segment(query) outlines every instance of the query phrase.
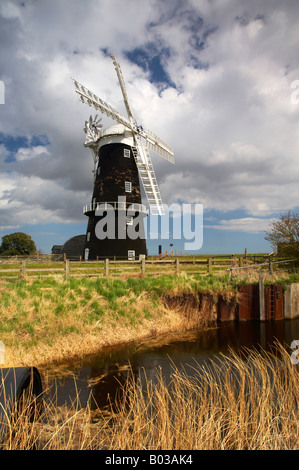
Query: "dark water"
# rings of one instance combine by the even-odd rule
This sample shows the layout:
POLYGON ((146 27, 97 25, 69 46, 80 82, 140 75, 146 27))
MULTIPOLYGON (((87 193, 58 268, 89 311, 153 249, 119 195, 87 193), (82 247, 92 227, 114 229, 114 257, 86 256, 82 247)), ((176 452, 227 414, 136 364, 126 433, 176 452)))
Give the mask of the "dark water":
POLYGON ((133 374, 138 377, 145 373, 148 379, 155 379, 156 371, 160 368, 166 380, 170 377, 174 367, 182 369, 193 375, 195 367, 215 358, 220 354, 229 354, 230 350, 239 351, 249 348, 270 350, 277 341, 289 348, 294 339, 299 339, 299 319, 283 320, 262 323, 258 322, 233 322, 220 324, 206 330, 193 330, 187 333, 168 335, 143 342, 136 342, 120 346, 107 348, 99 354, 87 357, 80 363, 66 365, 66 369, 72 374, 56 380, 57 405, 74 401, 79 392, 80 406, 86 406, 92 392, 93 397, 91 401, 92 407, 96 401, 98 406, 103 407, 107 405, 109 400, 113 402, 116 395, 129 376, 133 374))

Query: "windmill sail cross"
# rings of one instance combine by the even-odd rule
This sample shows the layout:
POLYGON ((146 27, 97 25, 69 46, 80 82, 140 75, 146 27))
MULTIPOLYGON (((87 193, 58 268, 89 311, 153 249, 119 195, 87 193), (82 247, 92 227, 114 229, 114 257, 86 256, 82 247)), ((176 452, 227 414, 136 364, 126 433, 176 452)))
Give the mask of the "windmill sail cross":
POLYGON ((174 154, 173 149, 155 134, 151 131, 145 131, 142 127, 137 125, 132 112, 127 93, 122 73, 121 68, 115 56, 111 56, 117 75, 121 89, 128 117, 123 116, 110 105, 77 81, 73 79, 75 86, 75 90, 82 102, 100 111, 104 114, 123 125, 132 132, 134 144, 132 150, 141 181, 152 213, 157 213, 161 215, 164 213, 163 204, 154 170, 149 152, 152 151, 168 161, 174 164, 174 154))

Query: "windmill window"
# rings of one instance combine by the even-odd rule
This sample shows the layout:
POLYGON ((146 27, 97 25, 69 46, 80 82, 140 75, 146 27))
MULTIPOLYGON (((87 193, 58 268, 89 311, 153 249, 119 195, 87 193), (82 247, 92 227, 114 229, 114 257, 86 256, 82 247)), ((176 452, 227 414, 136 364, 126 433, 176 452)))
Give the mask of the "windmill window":
POLYGON ((128 250, 128 260, 135 260, 135 250, 128 250))
POLYGON ((97 169, 97 174, 99 177, 101 169, 100 165, 97 169))
POLYGON ((125 192, 131 193, 132 191, 132 183, 129 181, 125 181, 125 192))
POLYGON ((90 249, 86 248, 84 254, 85 261, 86 260, 88 260, 89 256, 89 250, 90 249))
POLYGON ((133 216, 128 216, 127 215, 126 220, 127 225, 133 225, 133 216))
POLYGON ((130 158, 130 149, 126 149, 125 147, 124 152, 124 157, 129 158, 130 158))
POLYGON ((87 235, 87 241, 90 241, 90 232, 88 232, 87 235))

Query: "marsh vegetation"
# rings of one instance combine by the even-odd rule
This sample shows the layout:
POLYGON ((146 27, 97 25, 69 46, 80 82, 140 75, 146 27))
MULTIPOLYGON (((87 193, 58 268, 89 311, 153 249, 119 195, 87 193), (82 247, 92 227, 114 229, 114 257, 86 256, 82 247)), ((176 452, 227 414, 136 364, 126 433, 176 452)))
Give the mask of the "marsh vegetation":
POLYGON ((143 373, 137 378, 129 375, 117 402, 113 406, 103 409, 89 406, 81 409, 79 397, 70 407, 57 407, 55 403, 44 400, 42 417, 34 419, 29 423, 26 417, 26 412, 20 414, 11 422, 3 444, 3 449, 27 449, 32 448, 58 450, 81 449, 132 450, 254 450, 291 450, 298 449, 298 434, 299 377, 297 366, 291 363, 289 353, 278 345, 275 353, 257 352, 253 350, 246 350, 242 356, 234 354, 203 366, 194 364, 194 375, 191 377, 182 370, 173 369, 170 383, 166 383, 162 370, 158 371, 156 377, 150 380, 143 373))
MULTIPOLYGON (((211 319, 212 311, 205 309, 198 311, 197 306, 184 301, 184 297, 198 292, 209 294, 216 300, 220 295, 229 301, 237 301, 237 287, 229 281, 228 275, 211 274, 205 275, 187 275, 183 273, 176 276, 165 276, 120 279, 110 278, 73 278, 65 279, 62 275, 35 279, 4 280, 0 281, 0 338, 5 345, 5 362, 7 367, 28 364, 40 365, 94 352, 105 346, 156 335, 170 331, 182 331, 205 324, 211 319), (164 300, 182 296, 182 302, 170 304, 164 300)), ((279 282, 285 284, 298 280, 298 274, 280 274, 266 277, 265 282, 279 282)), ((254 282, 256 275, 252 273, 249 281, 254 282)))

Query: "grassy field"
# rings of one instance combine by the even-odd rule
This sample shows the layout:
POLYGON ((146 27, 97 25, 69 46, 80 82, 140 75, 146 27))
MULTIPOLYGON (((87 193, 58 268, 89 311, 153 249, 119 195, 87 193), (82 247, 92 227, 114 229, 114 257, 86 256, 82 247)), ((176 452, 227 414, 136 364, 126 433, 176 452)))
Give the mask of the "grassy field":
MULTIPOLYGON (((203 324, 209 319, 209 312, 203 312, 202 316, 189 305, 184 310, 184 305, 178 305, 170 308, 163 302, 166 295, 173 296, 200 291, 213 294, 216 299, 219 294, 228 299, 237 299, 235 284, 229 281, 228 275, 187 275, 183 273, 178 275, 123 279, 107 278, 72 278, 66 279, 62 276, 55 276, 36 279, 0 280, 0 340, 5 344, 5 363, 6 367, 33 364, 38 365, 61 360, 98 351, 102 347, 171 331, 179 331, 203 324)), ((266 282, 279 282, 283 284, 299 281, 299 274, 288 275, 276 274, 266 277, 266 282)), ((250 281, 258 281, 253 272, 250 281)))
POLYGON ((188 327, 188 323, 179 312, 166 309, 162 300, 162 293, 192 292, 200 287, 209 290, 228 290, 228 285, 226 277, 209 276, 199 279, 182 275, 176 276, 149 277, 142 279, 130 278, 125 280, 109 278, 87 279, 66 279, 61 276, 36 279, 1 281, 0 288, 0 338, 5 345, 5 362, 7 366, 32 363, 39 364, 54 360, 66 359, 74 355, 96 351, 103 346, 122 342, 174 329, 183 329, 188 327))
POLYGON ((79 401, 71 407, 57 407, 55 403, 44 401, 42 419, 35 419, 29 423, 27 417, 26 409, 9 421, 8 432, 1 447, 10 450, 28 449, 53 450, 182 450, 188 454, 188 450, 299 450, 298 431, 299 376, 297 367, 291 363, 289 354, 280 346, 276 355, 262 352, 258 354, 254 351, 246 351, 246 360, 235 355, 205 367, 194 364, 195 373, 192 378, 183 371, 173 370, 171 384, 166 384, 162 374, 158 372, 154 381, 144 377, 142 381, 128 380, 116 407, 106 410, 86 408, 80 408, 79 401))

